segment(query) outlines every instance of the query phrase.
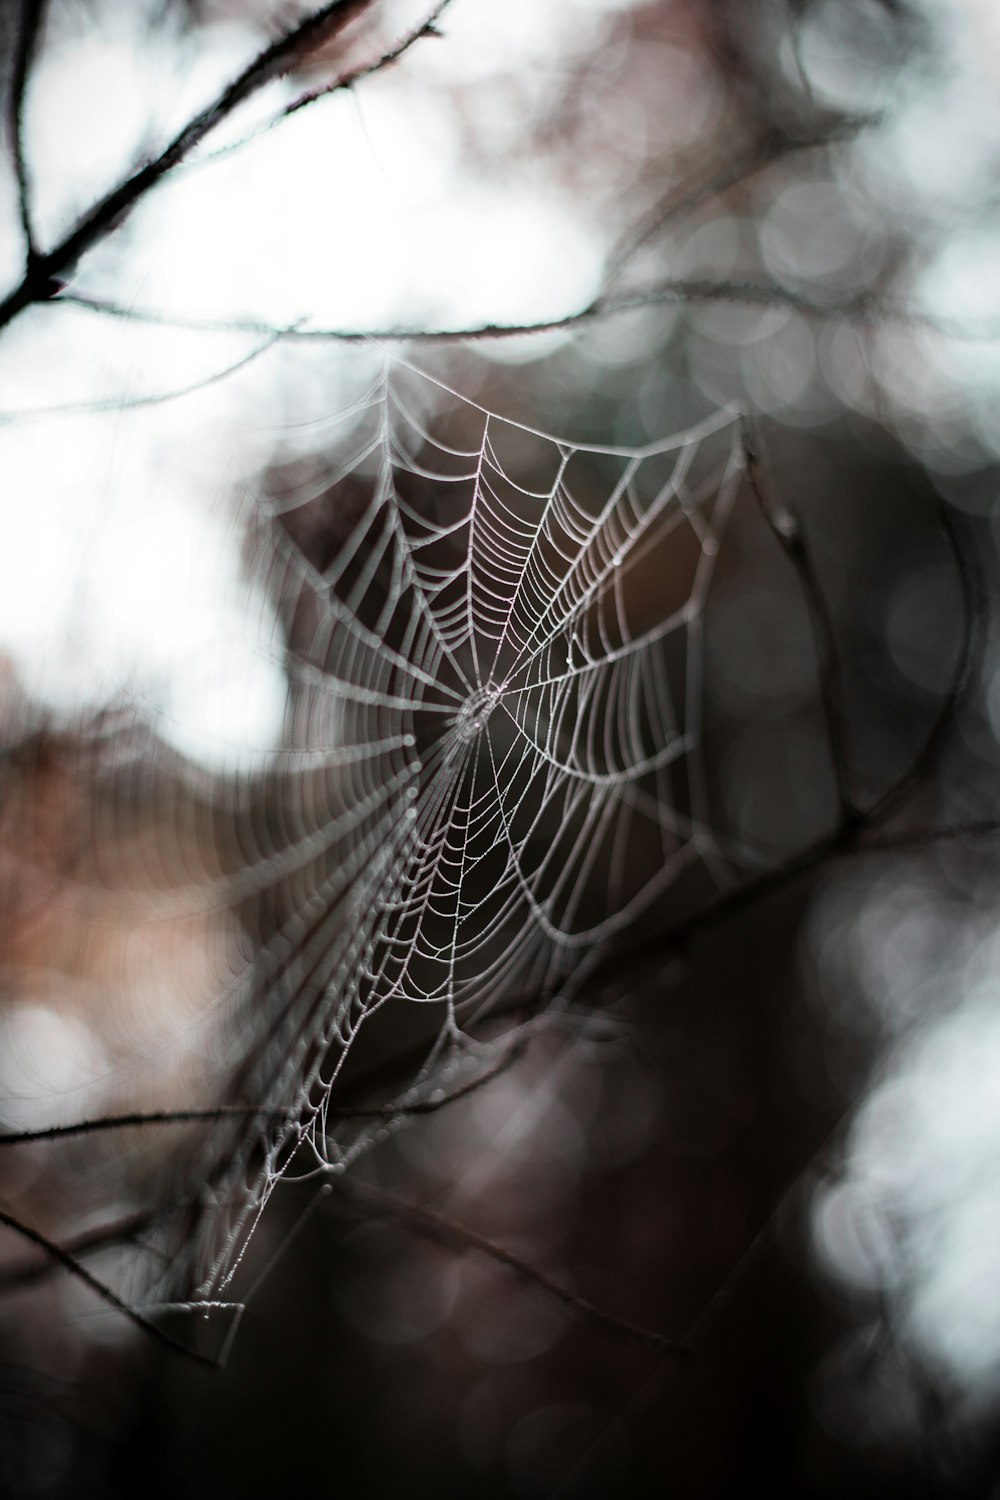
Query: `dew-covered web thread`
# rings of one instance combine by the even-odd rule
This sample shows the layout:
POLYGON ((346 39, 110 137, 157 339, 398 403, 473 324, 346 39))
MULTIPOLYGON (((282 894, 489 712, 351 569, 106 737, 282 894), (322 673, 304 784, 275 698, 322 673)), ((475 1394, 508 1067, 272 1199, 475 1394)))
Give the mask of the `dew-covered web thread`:
POLYGON ((542 1006, 561 1003, 608 947, 690 867, 699 863, 719 889, 732 869, 711 829, 701 736, 703 620, 720 542, 746 466, 737 416, 725 410, 678 434, 636 449, 567 443, 490 412, 398 359, 387 359, 370 385, 329 427, 326 466, 268 490, 261 566, 288 642, 289 724, 270 814, 243 829, 244 884, 258 879, 284 891, 281 919, 258 955, 243 1028, 238 1097, 267 1112, 237 1139, 230 1121, 208 1147, 219 1170, 199 1235, 200 1298, 222 1298, 257 1215, 282 1175, 341 1170, 376 1136, 463 1069, 485 1068, 542 1006), (398 1015, 419 1006, 425 1062, 379 1123, 338 1119, 333 1085, 361 1026, 382 1010, 398 1015))

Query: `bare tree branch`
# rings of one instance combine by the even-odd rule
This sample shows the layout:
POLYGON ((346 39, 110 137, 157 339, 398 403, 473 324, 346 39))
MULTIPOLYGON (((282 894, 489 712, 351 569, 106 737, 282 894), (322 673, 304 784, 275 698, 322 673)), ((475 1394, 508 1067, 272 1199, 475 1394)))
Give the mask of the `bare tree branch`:
POLYGON ((395 1219, 415 1233, 441 1244, 462 1250, 471 1249, 487 1257, 559 1302, 574 1319, 599 1331, 637 1344, 660 1357, 688 1361, 693 1351, 688 1346, 669 1339, 660 1334, 604 1312, 510 1252, 466 1227, 427 1208, 403 1200, 354 1179, 339 1178, 331 1202, 337 1204, 342 1193, 354 1209, 363 1212, 366 1217, 395 1219))
MULTIPOLYGON (((251 1106, 231 1105, 213 1107, 126 1113, 94 1117, 71 1123, 21 1131, 0 1133, 0 1147, 108 1132, 127 1128, 216 1121, 232 1118, 288 1119, 296 1117, 296 1111, 251 1106)), ((521 1036, 514 1041, 497 1063, 460 1086, 431 1098, 410 1103, 390 1103, 329 1108, 324 1111, 327 1118, 346 1119, 387 1119, 434 1114, 443 1108, 473 1094, 508 1070, 526 1051, 528 1036, 521 1036)))
POLYGON ((115 1115, 97 1116, 73 1123, 44 1127, 39 1129, 0 1133, 0 1147, 74 1137, 136 1127, 215 1121, 226 1118, 273 1117, 278 1111, 234 1105, 200 1109, 184 1109, 172 1111, 131 1112, 115 1115))
POLYGON ((606 279, 608 286, 621 274, 642 248, 669 224, 688 215, 732 188, 742 184, 784 157, 796 153, 816 150, 854 139, 857 135, 881 122, 881 115, 838 116, 820 123, 809 133, 798 135, 771 131, 758 140, 750 149, 720 170, 707 173, 703 170, 695 174, 692 186, 673 184, 658 200, 629 232, 612 257, 606 279))
POLYGON ((940 335, 961 342, 979 343, 1000 341, 1000 324, 985 320, 975 324, 939 317, 903 303, 865 293, 840 301, 819 301, 780 283, 678 278, 626 293, 601 295, 582 308, 549 319, 515 324, 486 323, 456 329, 391 327, 359 330, 271 324, 264 320, 191 318, 118 303, 85 292, 61 291, 54 305, 69 305, 100 314, 167 328, 205 333, 245 333, 291 341, 354 344, 448 344, 487 341, 572 330, 576 326, 656 306, 729 304, 765 308, 784 308, 814 320, 839 320, 868 328, 875 321, 940 335))
POLYGON ((806 602, 818 660, 820 699, 824 716, 829 756, 837 788, 841 829, 846 835, 857 826, 860 816, 850 785, 850 760, 841 668, 831 616, 800 521, 786 501, 779 506, 766 496, 758 449, 758 441, 753 434, 749 417, 744 416, 742 425, 748 483, 758 507, 779 544, 795 568, 806 602))
MULTIPOLYGON (((331 0, 261 51, 209 105, 192 118, 156 157, 137 168, 87 210, 74 227, 54 248, 33 258, 20 284, 0 304, 0 330, 29 305, 50 299, 62 290, 62 278, 71 273, 81 256, 121 225, 147 193, 194 150, 206 136, 256 92, 343 30, 351 22, 375 5, 376 0, 331 0)), ((374 72, 380 64, 376 62, 367 71, 374 72)))
POLYGON ((93 1292, 107 1305, 120 1313, 136 1326, 163 1345, 200 1364, 213 1368, 219 1367, 216 1361, 180 1343, 136 1309, 131 1306, 109 1287, 89 1271, 72 1252, 0 1208, 0 1223, 41 1250, 53 1261, 62 1267, 93 1292))
POLYGON ((96 415, 143 409, 169 403, 200 392, 220 383, 256 361, 277 344, 279 336, 270 336, 247 354, 208 375, 170 390, 132 397, 60 403, 47 406, 0 412, 0 427, 53 417, 96 415))
MULTIPOLYGON (((83 1256, 115 1245, 136 1242, 139 1235, 151 1228, 158 1216, 153 1210, 144 1209, 107 1223, 96 1225, 62 1242, 61 1249, 75 1260, 83 1256)), ((43 1259, 33 1256, 29 1259, 0 1269, 0 1295, 18 1290, 46 1279, 63 1268, 62 1263, 49 1257, 43 1259)))
POLYGON ((28 81, 45 12, 46 0, 25 0, 20 9, 10 102, 10 118, 9 125, 18 195, 18 208, 26 249, 26 262, 29 267, 38 255, 34 234, 30 198, 30 190, 25 155, 24 126, 24 111, 28 81))
POLYGON ((304 93, 281 109, 267 121, 241 138, 184 164, 187 171, 199 169, 232 155, 271 132, 292 115, 314 103, 335 93, 348 91, 364 79, 377 73, 397 61, 419 41, 425 38, 442 35, 435 25, 453 0, 439 0, 431 12, 419 21, 394 44, 372 61, 361 64, 338 75, 327 84, 304 93))
POLYGON ((943 499, 938 506, 939 523, 947 539, 956 571, 963 604, 962 625, 955 663, 948 688, 922 745, 906 771, 865 812, 868 827, 891 816, 900 803, 927 778, 943 750, 953 729, 956 712, 981 662, 986 643, 987 604, 980 569, 963 544, 954 517, 943 499))

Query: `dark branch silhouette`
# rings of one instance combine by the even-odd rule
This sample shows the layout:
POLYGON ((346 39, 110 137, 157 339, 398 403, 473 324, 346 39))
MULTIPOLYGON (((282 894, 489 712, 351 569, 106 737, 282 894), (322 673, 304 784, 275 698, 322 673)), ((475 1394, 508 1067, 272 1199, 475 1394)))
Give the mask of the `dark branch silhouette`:
MULTIPOLYGON (((13 1132, 0 1132, 0 1147, 25 1144, 139 1127, 260 1118, 276 1120, 297 1118, 298 1111, 237 1105, 126 1113, 93 1117, 72 1123, 13 1132)), ((401 1102, 324 1108, 326 1118, 347 1120, 386 1119, 434 1114, 447 1106, 471 1095, 506 1072, 523 1055, 528 1043, 528 1036, 522 1036, 515 1041, 495 1064, 460 1086, 431 1098, 409 1103, 401 1102)))
POLYGON ((850 762, 847 721, 842 684, 842 672, 832 620, 800 519, 787 502, 777 503, 766 495, 759 450, 759 440, 754 434, 749 418, 744 416, 743 425, 747 479, 754 499, 777 541, 795 569, 806 603, 818 660, 819 692, 825 723, 830 761, 837 787, 841 832, 848 835, 856 827, 860 816, 850 785, 850 762))
MULTIPOLYGON (((140 201, 179 164, 223 121, 264 86, 297 64, 319 45, 327 43, 361 15, 374 7, 376 0, 331 0, 262 50, 214 100, 188 122, 156 157, 140 166, 88 209, 70 232, 51 249, 29 257, 21 283, 0 303, 0 330, 27 307, 58 295, 82 256, 124 223, 140 201)), ((369 65, 368 73, 376 71, 380 63, 369 65)))
POLYGON ((45 0, 24 0, 19 12, 12 84, 9 104, 10 112, 9 126, 18 198, 18 209, 29 267, 37 258, 38 250, 35 241, 30 198, 30 187, 25 156, 24 127, 24 109, 27 87, 46 7, 45 0))
POLYGON ((330 1201, 335 1207, 344 1203, 367 1219, 387 1218, 398 1221, 414 1233, 454 1249, 476 1251, 538 1289, 563 1306, 575 1320, 605 1334, 637 1344, 662 1359, 690 1360, 693 1351, 689 1346, 609 1314, 572 1292, 503 1247, 427 1207, 408 1202, 352 1178, 340 1177, 330 1201))
POLYGON ((693 306, 723 304, 763 308, 784 308, 816 321, 839 321, 869 329, 873 322, 938 335, 958 342, 991 343, 1000 339, 1000 324, 986 319, 973 322, 940 316, 872 292, 821 301, 778 282, 670 278, 647 287, 617 294, 601 294, 583 308, 548 319, 521 323, 487 323, 459 328, 394 327, 356 329, 271 324, 264 320, 188 318, 67 289, 61 292, 52 304, 73 306, 100 314, 161 327, 204 333, 242 333, 302 343, 452 345, 498 340, 564 331, 624 314, 662 306, 693 306))
MULTIPOLYGON (((71 1251, 0 1208, 0 1223, 36 1247, 94 1293, 98 1298, 156 1341, 198 1363, 215 1369, 218 1362, 178 1342, 89 1271, 71 1251)), ((130 1228, 126 1234, 116 1230, 115 1242, 134 1237, 134 1229, 130 1228)), ((6 1285, 0 1280, 0 1289, 7 1290, 6 1285)), ((85 1248, 98 1248, 94 1243, 85 1248)))

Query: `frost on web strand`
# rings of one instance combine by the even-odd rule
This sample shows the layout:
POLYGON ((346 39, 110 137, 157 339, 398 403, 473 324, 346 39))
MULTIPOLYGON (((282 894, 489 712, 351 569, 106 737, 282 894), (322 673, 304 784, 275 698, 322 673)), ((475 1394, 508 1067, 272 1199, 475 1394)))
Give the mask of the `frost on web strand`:
POLYGON ((629 926, 696 862, 721 886, 729 868, 710 831, 701 743, 702 629, 709 584, 745 465, 740 429, 732 411, 640 449, 573 445, 491 413, 399 360, 387 361, 368 391, 332 424, 328 466, 272 495, 261 553, 286 634, 292 709, 272 816, 244 831, 247 866, 283 892, 280 921, 258 956, 241 1042, 247 1061, 236 1084, 239 1099, 275 1113, 238 1142, 223 1129, 210 1148, 211 1209, 202 1220, 200 1297, 223 1298, 257 1215, 281 1176, 342 1169, 373 1139, 373 1126, 335 1119, 335 1082, 360 1031, 378 1013, 405 1038, 426 1043, 424 1064, 398 1103, 403 1110, 467 1068, 486 1067, 540 1005, 558 1003, 629 926))

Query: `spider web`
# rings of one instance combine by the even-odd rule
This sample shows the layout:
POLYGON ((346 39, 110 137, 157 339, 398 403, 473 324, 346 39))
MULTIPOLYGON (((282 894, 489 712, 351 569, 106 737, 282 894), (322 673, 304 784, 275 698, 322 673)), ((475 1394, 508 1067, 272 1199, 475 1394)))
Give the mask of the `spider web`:
POLYGON ((273 897, 270 935, 221 999, 238 1010, 240 1066, 227 1092, 260 1116, 219 1123, 205 1143, 191 1181, 201 1184, 182 1248, 143 1299, 145 1307, 238 1308, 229 1289, 264 1204, 282 1177, 336 1174, 450 1083, 484 1075, 514 1040, 563 1005, 623 932, 656 915, 658 900, 688 871, 700 866, 717 890, 732 880, 732 866, 712 830, 702 740, 703 620, 720 544, 746 469, 738 414, 726 409, 673 436, 635 448, 565 442, 490 411, 396 356, 385 356, 370 385, 329 424, 326 466, 258 497, 261 583, 276 604, 290 694, 287 731, 267 803, 244 816, 229 898, 273 897), (397 1052, 416 1043, 422 1058, 405 1087, 369 1118, 343 1118, 335 1086, 363 1029, 373 1030, 378 1015, 397 1052))

